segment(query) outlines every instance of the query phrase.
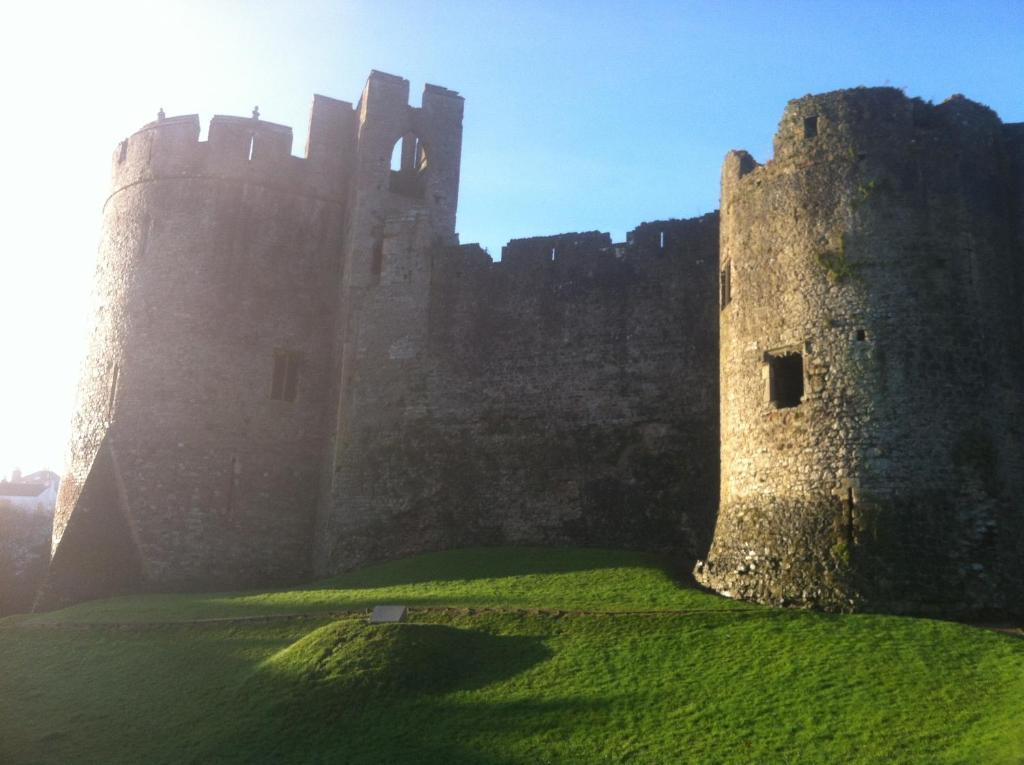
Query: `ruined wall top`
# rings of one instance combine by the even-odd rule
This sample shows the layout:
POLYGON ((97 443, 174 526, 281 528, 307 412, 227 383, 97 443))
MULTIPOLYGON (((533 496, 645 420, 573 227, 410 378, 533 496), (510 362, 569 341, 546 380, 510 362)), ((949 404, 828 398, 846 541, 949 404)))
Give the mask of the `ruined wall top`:
MULTIPOLYGON (((845 150, 851 160, 858 161, 892 151, 903 152, 923 135, 943 136, 963 145, 973 144, 986 149, 1003 134, 1010 138, 1013 125, 1003 126, 994 111, 959 94, 954 95, 939 105, 906 96, 901 89, 890 87, 859 87, 797 98, 788 102, 773 139, 773 157, 766 165, 794 163, 801 164, 835 159, 837 147, 845 150)), ((723 171, 723 199, 739 179, 752 173, 756 176, 760 165, 745 151, 733 151, 728 156, 723 171)), ((918 145, 914 150, 924 150, 928 146, 918 145)), ((749 182, 758 183, 754 177, 749 182)))
POLYGON ((695 258, 705 251, 701 246, 718 235, 718 211, 691 219, 672 219, 642 223, 627 233, 626 242, 614 242, 608 233, 598 231, 572 232, 510 240, 502 249, 502 259, 492 265, 498 269, 518 271, 539 271, 546 267, 558 269, 564 266, 585 266, 599 269, 605 265, 618 261, 635 261, 666 256, 686 258, 695 258))

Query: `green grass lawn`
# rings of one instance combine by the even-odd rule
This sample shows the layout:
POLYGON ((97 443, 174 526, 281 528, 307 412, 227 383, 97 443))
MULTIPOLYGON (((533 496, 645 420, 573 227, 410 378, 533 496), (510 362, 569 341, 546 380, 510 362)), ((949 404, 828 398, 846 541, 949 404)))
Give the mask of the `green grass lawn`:
POLYGON ((31 617, 33 622, 140 622, 259 616, 298 613, 327 613, 366 608, 395 599, 408 606, 486 607, 616 611, 714 609, 742 609, 750 606, 678 586, 656 557, 637 553, 584 549, 507 548, 478 548, 430 554, 370 567, 304 587, 272 592, 134 596, 87 603, 53 613, 31 617))
POLYGON ((753 607, 679 587, 650 557, 624 552, 496 549, 435 554, 366 569, 313 586, 286 592, 122 598, 86 604, 51 614, 0 620, 0 763, 322 762, 327 763, 727 763, 1024 763, 1024 639, 946 622, 870 615, 840 616, 753 607), (421 606, 404 625, 367 625, 363 615, 341 613, 388 601, 421 606), (307 618, 241 622, 189 620, 301 613, 307 618))

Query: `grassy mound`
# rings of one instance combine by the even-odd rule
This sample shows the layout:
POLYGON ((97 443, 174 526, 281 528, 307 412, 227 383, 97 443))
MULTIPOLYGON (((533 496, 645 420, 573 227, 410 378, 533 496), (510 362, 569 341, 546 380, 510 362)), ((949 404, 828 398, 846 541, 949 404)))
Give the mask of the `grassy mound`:
POLYGON ((291 695, 318 696, 321 703, 333 698, 343 703, 363 703, 367 697, 394 694, 441 693, 456 689, 470 689, 494 680, 501 674, 514 673, 525 656, 523 650, 515 651, 519 639, 438 624, 369 624, 361 620, 348 619, 334 622, 314 630, 260 664, 245 685, 245 693, 251 697, 273 698, 288 688, 291 695))

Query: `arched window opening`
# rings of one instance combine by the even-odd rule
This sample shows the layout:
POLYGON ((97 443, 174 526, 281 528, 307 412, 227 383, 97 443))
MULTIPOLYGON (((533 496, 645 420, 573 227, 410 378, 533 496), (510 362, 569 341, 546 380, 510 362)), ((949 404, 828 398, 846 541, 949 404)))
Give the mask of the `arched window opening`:
POLYGON ((415 198, 423 198, 425 191, 425 174, 427 167, 427 156, 423 144, 415 134, 409 132, 397 140, 392 151, 389 188, 393 192, 415 198))

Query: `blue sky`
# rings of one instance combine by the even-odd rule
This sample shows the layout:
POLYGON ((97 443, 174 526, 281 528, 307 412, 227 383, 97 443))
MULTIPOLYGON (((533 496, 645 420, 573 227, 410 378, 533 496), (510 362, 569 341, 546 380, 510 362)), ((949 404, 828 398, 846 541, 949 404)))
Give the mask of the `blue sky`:
POLYGON ((892 85, 935 102, 959 92, 994 108, 1005 121, 1024 121, 1024 0, 996 2, 796 2, 423 2, 273 2, 113 1, 15 6, 0 33, 0 63, 10 78, 1 137, 7 149, 8 236, 1 269, 8 284, 26 285, 0 303, 6 342, 46 349, 33 363, 0 374, 0 395, 6 425, 0 432, 0 476, 16 465, 29 470, 47 465, 60 470, 83 342, 100 207, 107 191, 109 158, 117 142, 165 108, 168 114, 199 112, 205 123, 213 113, 246 115, 258 103, 264 118, 295 127, 295 153, 302 153, 313 92, 355 101, 370 68, 410 78, 416 100, 425 81, 458 90, 467 98, 458 229, 464 242, 479 241, 496 254, 508 238, 591 228, 610 231, 617 240, 642 220, 699 215, 717 207, 719 164, 728 149, 745 148, 764 161, 786 100, 805 94, 861 85, 892 85))

